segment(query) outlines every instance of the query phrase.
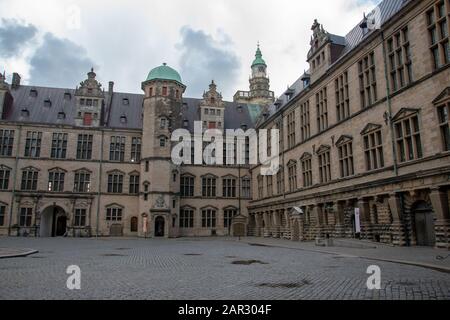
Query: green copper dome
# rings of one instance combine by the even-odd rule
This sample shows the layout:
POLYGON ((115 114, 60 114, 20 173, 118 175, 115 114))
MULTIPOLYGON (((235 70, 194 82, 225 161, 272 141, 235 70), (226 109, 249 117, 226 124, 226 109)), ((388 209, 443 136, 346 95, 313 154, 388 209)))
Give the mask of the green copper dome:
POLYGON ((182 80, 180 75, 177 71, 170 67, 165 63, 161 66, 157 67, 150 71, 150 72, 146 80, 146 81, 157 80, 164 80, 175 81, 182 85, 182 80))
POLYGON ((252 67, 259 65, 262 65, 267 66, 266 63, 262 58, 262 53, 260 49, 259 44, 258 45, 257 50, 255 55, 255 59, 252 64, 252 67))

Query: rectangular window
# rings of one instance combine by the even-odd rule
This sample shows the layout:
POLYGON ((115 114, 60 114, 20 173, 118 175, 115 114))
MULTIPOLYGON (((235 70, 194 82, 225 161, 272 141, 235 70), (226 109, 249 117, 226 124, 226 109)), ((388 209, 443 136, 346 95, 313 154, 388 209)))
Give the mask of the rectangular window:
POLYGON ((132 139, 131 154, 131 161, 136 163, 141 161, 141 138, 137 137, 133 137, 132 139))
POLYGON ((374 51, 359 61, 358 66, 359 72, 360 92, 361 104, 361 108, 365 108, 370 106, 375 103, 378 99, 377 94, 376 69, 375 64, 375 58, 374 51))
POLYGON ((33 209, 31 208, 21 208, 20 213, 19 226, 22 227, 31 227, 32 225, 32 221, 33 209))
POLYGON ((397 148, 397 157, 400 162, 404 162, 422 158, 423 154, 422 150, 420 132, 418 116, 417 114, 404 119, 398 121, 394 124, 397 148))
POLYGON ((287 116, 288 126, 287 130, 288 136, 288 148, 291 148, 295 146, 296 142, 296 136, 295 129, 296 124, 295 117, 295 110, 294 110, 287 116))
POLYGON ((264 188, 263 181, 264 177, 261 175, 259 175, 257 179, 258 187, 258 195, 259 199, 263 199, 264 197, 264 188))
POLYGON ((77 156, 76 156, 78 160, 88 160, 92 159, 92 157, 93 135, 83 134, 79 134, 78 136, 77 149, 77 156))
POLYGON ((138 175, 132 175, 130 176, 129 185, 129 193, 132 194, 139 194, 140 178, 140 176, 138 175))
POLYGON ((182 209, 180 212, 180 218, 179 222, 180 224, 180 228, 188 229, 190 228, 194 228, 194 210, 190 209, 182 209))
MULTIPOLYGON (((91 126, 92 124, 92 113, 86 112, 85 112, 83 116, 83 125, 86 126, 91 126)), ((91 101, 90 104, 93 102, 91 100, 87 100, 88 102, 91 101)))
POLYGON ((449 1, 442 1, 434 4, 426 13, 427 17, 430 50, 433 61, 433 68, 437 69, 450 63, 449 48, 449 27, 450 5, 449 1))
POLYGON ((228 178, 226 178, 222 180, 223 186, 223 197, 228 198, 235 198, 236 196, 236 179, 228 178))
POLYGON ((327 88, 325 87, 317 93, 316 94, 316 105, 317 125, 317 129, 319 133, 327 129, 328 127, 328 116, 327 95, 327 88))
POLYGON ((277 173, 277 194, 279 195, 283 194, 285 190, 284 181, 284 169, 282 168, 281 167, 277 173))
POLYGON ((6 206, 1 205, 0 208, 0 226, 4 226, 5 222, 6 206))
POLYGON ((0 190, 7 190, 9 186, 9 184, 10 170, 4 169, 0 169, 0 190))
POLYGON ((445 105, 438 107, 438 112, 439 124, 441 133, 441 137, 443 145, 443 150, 446 151, 450 151, 450 132, 449 128, 450 124, 450 119, 449 115, 450 107, 450 102, 445 105))
POLYGON ((207 210, 202 210, 202 227, 205 228, 215 228, 216 226, 216 211, 212 209, 205 209, 207 210))
POLYGON ((86 216, 87 210, 85 209, 75 209, 74 222, 74 227, 82 227, 86 226, 86 216))
POLYGON ((322 183, 326 183, 330 181, 331 181, 331 164, 330 151, 325 151, 318 155, 319 167, 319 172, 320 182, 322 183))
POLYGON ((184 197, 193 197, 194 195, 194 177, 186 176, 182 176, 180 179, 180 188, 181 196, 184 197))
POLYGON ((21 190, 26 191, 36 191, 37 189, 38 175, 38 171, 34 170, 26 170, 22 172, 21 189, 21 190))
POLYGON ((107 221, 118 222, 122 221, 122 208, 107 208, 106 219, 107 221))
POLYGON ((301 129, 300 127, 301 140, 302 142, 310 138, 310 109, 309 100, 304 103, 300 105, 300 119, 301 129))
POLYGON ((392 38, 388 40, 388 53, 390 80, 391 88, 393 92, 398 90, 411 83, 413 79, 412 70, 412 65, 411 52, 409 40, 409 32, 407 26, 404 29, 395 34, 392 38))
POLYGON ((251 198, 251 180, 247 178, 243 178, 242 181, 242 197, 245 198, 251 198))
POLYGON ((304 187, 308 187, 312 186, 312 159, 310 158, 306 158, 301 161, 302 163, 302 167, 303 185, 304 187))
POLYGON ((48 191, 55 192, 60 192, 64 191, 64 183, 65 173, 63 172, 55 171, 51 171, 49 172, 48 191))
POLYGON ((335 84, 336 106, 337 120, 338 122, 348 118, 350 115, 350 102, 349 93, 348 76, 348 72, 345 72, 335 80, 335 84))
POLYGON ((290 166, 289 165, 288 170, 289 188, 290 192, 293 192, 297 190, 297 166, 298 165, 294 164, 290 166))
POLYGON ((77 172, 76 174, 75 172, 74 183, 74 192, 83 193, 91 192, 90 191, 90 173, 84 172, 77 172))
POLYGON ((203 177, 205 178, 202 178, 202 196, 205 197, 216 197, 216 178, 207 177, 203 177))
POLYGON ((2 130, 4 129, 0 130, 0 155, 3 156, 12 156, 12 151, 14 139, 14 130, 2 130))
POLYGON ((40 156, 41 143, 42 137, 42 132, 36 132, 28 131, 26 136, 25 151, 24 156, 27 157, 34 157, 36 158, 40 156))
POLYGON ((123 175, 121 174, 109 174, 108 177, 108 193, 122 193, 123 189, 123 175))
POLYGON ((110 161, 115 161, 124 162, 125 148, 126 137, 122 136, 113 136, 111 137, 110 150, 110 161))
POLYGON ((354 167, 353 150, 353 146, 352 142, 348 142, 338 146, 339 162, 340 170, 340 174, 342 178, 354 175, 354 167))
POLYGON ((384 167, 384 159, 383 150, 382 135, 381 130, 377 130, 377 131, 369 133, 363 136, 366 167, 367 171, 375 170, 384 167))
POLYGON ((58 159, 65 159, 66 157, 67 144, 68 134, 66 133, 53 133, 52 138, 51 158, 58 159))
POLYGON ((273 195, 273 177, 272 175, 268 175, 266 179, 267 187, 267 195, 268 197, 272 197, 273 195))
POLYGON ((237 214, 237 210, 233 209, 226 209, 228 210, 224 210, 224 228, 231 228, 231 224, 233 219, 237 214))

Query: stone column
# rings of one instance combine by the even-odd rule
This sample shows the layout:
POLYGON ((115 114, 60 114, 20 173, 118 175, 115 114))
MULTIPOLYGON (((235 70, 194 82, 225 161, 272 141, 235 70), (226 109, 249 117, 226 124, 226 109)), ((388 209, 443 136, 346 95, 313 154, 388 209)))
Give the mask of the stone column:
POLYGON ((334 233, 334 237, 337 238, 345 238, 345 234, 344 215, 344 206, 345 202, 339 201, 338 201, 334 203, 334 210, 336 222, 334 233))
POLYGON ((448 191, 437 188, 433 188, 430 193, 430 198, 434 211, 436 215, 437 219, 435 223, 435 232, 436 242, 435 246, 438 248, 450 249, 450 215, 449 206, 448 191))
POLYGON ((324 237, 323 230, 324 232, 324 227, 323 223, 324 223, 323 209, 321 204, 318 204, 313 207, 313 214, 316 218, 315 235, 313 236, 321 238, 324 237))
POLYGON ((405 228, 401 220, 402 212, 402 205, 400 195, 397 193, 393 193, 389 195, 388 203, 392 216, 393 221, 391 225, 391 230, 392 244, 398 246, 405 246, 406 244, 405 228))
POLYGON ((274 210, 276 211, 273 211, 274 220, 273 218, 274 224, 273 230, 272 232, 272 236, 276 238, 280 238, 281 232, 281 219, 280 214, 278 210, 274 210))
POLYGON ((255 235, 256 237, 260 237, 261 235, 261 230, 262 226, 261 215, 260 213, 255 213, 255 235))
POLYGON ((372 227, 370 219, 370 207, 369 202, 367 198, 360 198, 362 199, 358 199, 358 207, 360 210, 361 233, 361 235, 362 239, 367 239, 372 240, 373 238, 372 227))
POLYGON ((267 211, 263 213, 264 226, 263 231, 263 236, 266 237, 270 237, 270 213, 267 211))

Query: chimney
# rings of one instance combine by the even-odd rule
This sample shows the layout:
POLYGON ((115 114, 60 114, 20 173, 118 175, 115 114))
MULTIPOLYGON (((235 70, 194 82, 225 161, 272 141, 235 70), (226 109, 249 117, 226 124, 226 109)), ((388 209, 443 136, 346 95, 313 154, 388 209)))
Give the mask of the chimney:
POLYGON ((21 79, 20 75, 17 73, 13 73, 12 79, 11 86, 13 89, 17 89, 20 85, 21 79))
POLYGON ((110 81, 109 84, 109 88, 108 92, 110 96, 111 94, 112 96, 114 87, 114 82, 112 81, 110 81))

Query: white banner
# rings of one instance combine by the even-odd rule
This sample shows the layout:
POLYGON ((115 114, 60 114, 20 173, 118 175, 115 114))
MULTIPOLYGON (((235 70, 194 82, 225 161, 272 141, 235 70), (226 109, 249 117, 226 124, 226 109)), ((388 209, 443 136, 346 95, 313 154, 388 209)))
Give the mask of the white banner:
POLYGON ((355 208, 355 233, 361 233, 360 216, 360 208, 355 208))

